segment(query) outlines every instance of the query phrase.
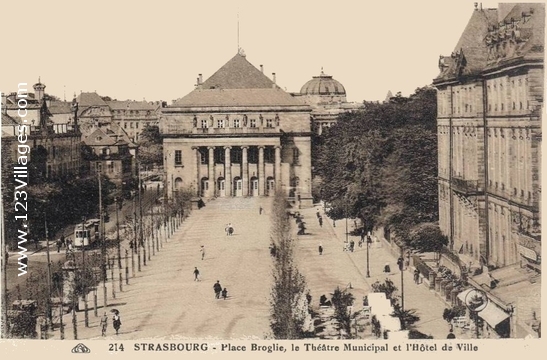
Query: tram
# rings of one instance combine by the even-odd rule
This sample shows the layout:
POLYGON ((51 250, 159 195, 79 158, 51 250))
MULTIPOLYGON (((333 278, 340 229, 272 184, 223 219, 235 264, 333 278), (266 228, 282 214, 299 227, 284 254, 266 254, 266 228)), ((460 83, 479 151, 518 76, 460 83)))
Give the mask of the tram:
POLYGON ((74 247, 88 247, 97 241, 99 236, 99 229, 100 219, 91 219, 83 223, 75 225, 74 236, 74 247))

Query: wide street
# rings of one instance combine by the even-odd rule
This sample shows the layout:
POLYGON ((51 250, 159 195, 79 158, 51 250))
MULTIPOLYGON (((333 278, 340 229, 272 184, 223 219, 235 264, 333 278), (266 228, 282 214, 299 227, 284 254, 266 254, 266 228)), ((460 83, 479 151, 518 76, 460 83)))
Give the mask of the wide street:
MULTIPOLYGON (((244 338, 265 339, 269 333, 269 300, 272 262, 269 252, 269 232, 271 199, 265 198, 219 198, 208 202, 204 208, 192 212, 176 232, 137 274, 116 298, 112 300, 109 289, 108 311, 116 307, 121 313, 122 324, 120 335, 116 336, 110 322, 106 338, 133 339, 172 338, 239 339, 244 338), (213 286, 217 279, 228 291, 228 300, 215 300, 213 286), (236 231, 232 237, 225 235, 224 227, 231 222, 236 231), (201 281, 194 281, 193 269, 197 266, 201 274, 201 281), (205 245, 206 257, 201 261, 200 245, 205 245), (260 216, 259 206, 266 210, 260 216)), ((371 283, 389 276, 399 288, 400 275, 392 255, 378 241, 370 250, 370 278, 366 278, 366 248, 357 247, 354 253, 342 251, 345 232, 344 222, 339 220, 334 228, 330 219, 320 227, 315 216, 316 208, 300 210, 307 224, 309 235, 297 236, 296 255, 299 269, 306 279, 315 306, 321 294, 329 295, 338 286, 342 288, 350 287, 356 299, 355 309, 359 309, 371 283), (391 262, 392 273, 386 276, 381 271, 384 262, 391 262), (323 255, 319 255, 317 249, 320 241, 325 249, 323 255)), ((436 338, 445 338, 448 324, 442 319, 442 310, 447 306, 424 286, 414 285, 410 271, 405 271, 405 307, 415 309, 421 318, 417 329, 436 338)), ((90 310, 90 328, 84 328, 82 311, 78 312, 78 339, 100 338, 99 319, 90 310)), ((72 339, 71 314, 64 317, 66 339, 72 339)), ((102 292, 99 291, 99 303, 102 304, 102 292)), ((59 331, 55 330, 54 337, 59 338, 59 331)), ((99 308, 99 317, 105 309, 99 308)))

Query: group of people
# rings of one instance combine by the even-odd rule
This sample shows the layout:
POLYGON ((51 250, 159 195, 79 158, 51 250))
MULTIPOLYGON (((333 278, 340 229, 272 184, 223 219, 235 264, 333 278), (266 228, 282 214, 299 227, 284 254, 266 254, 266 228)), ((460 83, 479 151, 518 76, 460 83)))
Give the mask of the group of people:
POLYGON ((227 236, 232 236, 234 232, 234 229, 232 224, 230 223, 226 225, 225 230, 227 236))
POLYGON ((67 254, 73 251, 73 243, 71 239, 70 238, 66 239, 65 238, 63 234, 57 241, 56 243, 57 249, 57 253, 59 253, 62 247, 65 247, 66 249, 67 254))
POLYGON ((228 292, 226 288, 222 288, 221 283, 220 285, 219 280, 217 280, 217 281, 213 286, 213 287, 215 294, 215 299, 220 299, 221 295, 223 299, 226 300, 227 296, 227 292, 228 292))
POLYGON ((317 210, 316 215, 320 226, 321 228, 323 224, 323 220, 322 215, 321 215, 319 210, 317 210))
MULTIPOLYGON (((114 314, 112 318, 112 323, 117 335, 119 334, 119 330, 121 326, 121 319, 118 310, 111 310, 114 314)), ((109 319, 106 312, 103 313, 105 314, 101 317, 100 326, 101 324, 102 337, 106 336, 106 332, 108 324, 109 319)))

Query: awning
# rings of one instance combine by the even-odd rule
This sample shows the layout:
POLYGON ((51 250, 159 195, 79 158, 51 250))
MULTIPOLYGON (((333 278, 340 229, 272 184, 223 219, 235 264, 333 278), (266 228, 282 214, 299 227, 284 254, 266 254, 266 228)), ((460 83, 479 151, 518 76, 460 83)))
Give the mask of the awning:
POLYGON ((467 295, 470 291, 474 290, 474 288, 470 288, 461 292, 457 295, 458 299, 460 299, 465 305, 465 299, 467 295))
POLYGON ((509 317, 509 314, 502 310, 496 305, 490 301, 489 301, 486 306, 482 311, 478 312, 478 315, 484 320, 493 328, 503 321, 509 317))

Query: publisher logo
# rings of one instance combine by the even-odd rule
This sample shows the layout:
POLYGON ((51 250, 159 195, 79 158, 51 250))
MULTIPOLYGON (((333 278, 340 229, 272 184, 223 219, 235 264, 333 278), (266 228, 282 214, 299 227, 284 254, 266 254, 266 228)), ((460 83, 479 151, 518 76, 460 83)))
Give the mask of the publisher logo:
POLYGON ((89 348, 83 344, 81 343, 80 343, 74 347, 71 351, 73 353, 89 353, 91 352, 89 348))

